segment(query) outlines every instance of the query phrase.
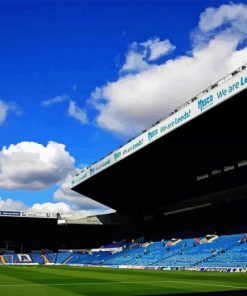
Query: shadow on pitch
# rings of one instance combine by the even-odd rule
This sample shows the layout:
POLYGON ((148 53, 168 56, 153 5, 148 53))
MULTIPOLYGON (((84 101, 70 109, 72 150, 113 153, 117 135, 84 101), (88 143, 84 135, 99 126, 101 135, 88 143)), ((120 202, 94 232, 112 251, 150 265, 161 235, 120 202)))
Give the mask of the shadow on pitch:
MULTIPOLYGON (((151 294, 149 295, 145 294, 145 296, 247 296, 247 290, 238 290, 236 291, 230 291, 212 292, 190 293, 166 294, 151 294)), ((142 296, 140 295, 134 295, 137 296, 142 296)))

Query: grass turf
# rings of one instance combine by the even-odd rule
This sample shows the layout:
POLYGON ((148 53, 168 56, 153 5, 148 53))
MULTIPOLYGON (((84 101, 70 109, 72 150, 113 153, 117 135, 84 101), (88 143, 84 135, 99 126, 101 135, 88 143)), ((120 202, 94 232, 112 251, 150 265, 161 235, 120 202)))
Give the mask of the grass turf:
POLYGON ((161 295, 210 295, 247 295, 247 274, 236 274, 208 272, 206 273, 179 271, 167 271, 133 270, 108 269, 98 268, 85 268, 65 266, 51 266, 47 267, 31 266, 0 266, 0 295, 8 296, 25 295, 49 296, 80 295, 92 296, 96 295, 100 296, 161 295))

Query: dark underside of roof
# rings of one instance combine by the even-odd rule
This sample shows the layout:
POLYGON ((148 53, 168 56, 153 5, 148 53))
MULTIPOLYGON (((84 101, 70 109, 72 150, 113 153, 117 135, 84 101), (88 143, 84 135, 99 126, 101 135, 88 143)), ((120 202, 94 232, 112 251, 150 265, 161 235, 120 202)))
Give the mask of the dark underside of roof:
POLYGON ((224 199, 226 191, 226 199, 235 197, 235 189, 244 188, 247 184, 247 166, 239 166, 239 162, 247 159, 247 113, 246 109, 247 90, 210 110, 167 135, 154 142, 130 156, 73 188, 76 191, 100 202, 128 216, 143 216, 156 212, 160 209, 173 209, 184 201, 192 200, 192 204, 197 204, 224 199))

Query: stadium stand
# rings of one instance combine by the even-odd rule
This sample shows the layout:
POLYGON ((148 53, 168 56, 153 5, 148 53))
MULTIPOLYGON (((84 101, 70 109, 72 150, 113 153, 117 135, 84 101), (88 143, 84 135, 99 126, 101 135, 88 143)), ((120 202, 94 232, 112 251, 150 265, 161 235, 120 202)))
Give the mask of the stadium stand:
POLYGON ((38 263, 40 264, 42 264, 49 263, 45 261, 44 256, 43 258, 41 254, 31 254, 33 253, 29 254, 32 260, 32 262, 38 263))
POLYGON ((61 253, 57 253, 56 259, 56 263, 59 264, 64 264, 72 255, 73 257, 73 253, 71 252, 65 252, 61 253))
POLYGON ((106 258, 109 258, 107 257, 111 256, 111 252, 103 251, 99 252, 94 252, 86 254, 81 254, 77 253, 72 256, 66 263, 69 264, 86 264, 99 265, 104 263, 106 258))
POLYGON ((57 255, 57 253, 48 253, 46 254, 45 255, 46 259, 47 257, 48 262, 45 263, 56 263, 57 255))
POLYGON ((226 249, 222 251, 216 256, 212 258, 209 258, 203 265, 206 267, 226 267, 224 266, 231 267, 241 267, 246 268, 247 266, 247 245, 246 241, 243 241, 239 240, 236 247, 235 242, 231 245, 228 245, 226 249))
POLYGON ((219 236, 213 235, 209 235, 200 238, 180 239, 165 240, 153 242, 137 243, 120 243, 108 244, 98 249, 93 249, 88 252, 72 252, 50 253, 45 254, 37 253, 23 254, 1 255, 1 264, 56 264, 108 266, 125 266, 148 267, 152 266, 161 267, 191 268, 195 267, 214 268, 247 268, 247 237, 245 233, 226 235, 219 236), (121 244, 122 250, 118 251, 121 244), (107 250, 111 247, 111 251, 107 250), (28 258, 31 258, 30 262, 28 258))
POLYGON ((134 248, 128 247, 121 252, 113 254, 103 254, 85 255, 77 256, 77 260, 74 258, 70 261, 68 263, 100 265, 100 264, 109 265, 122 265, 145 266, 154 266, 183 267, 183 268, 196 266, 215 267, 247 267, 247 246, 246 239, 243 240, 245 234, 236 234, 232 235, 225 235, 212 239, 205 238, 197 239, 184 239, 173 245, 168 243, 172 241, 153 242, 148 244, 140 245, 134 248), (95 256, 99 256, 98 260, 95 260, 95 256))
MULTIPOLYGON (((3 255, 2 258, 2 264, 11 264, 16 261, 13 260, 13 256, 15 255, 3 255)), ((16 258, 15 258, 16 260, 18 259, 16 258)))

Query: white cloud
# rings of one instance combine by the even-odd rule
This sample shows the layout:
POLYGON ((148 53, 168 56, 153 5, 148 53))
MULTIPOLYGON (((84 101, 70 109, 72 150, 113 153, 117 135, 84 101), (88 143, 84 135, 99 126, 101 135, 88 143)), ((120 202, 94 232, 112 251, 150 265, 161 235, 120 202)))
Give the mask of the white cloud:
POLYGON ((68 204, 63 202, 59 202, 55 203, 48 202, 41 204, 37 203, 26 209, 26 211, 41 213, 55 213, 64 214, 62 218, 69 218, 74 220, 79 219, 85 218, 86 217, 101 214, 94 210, 75 210, 68 204))
POLYGON ((62 202, 54 203, 49 202, 41 204, 40 203, 36 203, 29 207, 24 203, 22 201, 14 200, 10 198, 4 199, 0 198, 0 210, 11 211, 23 211, 42 212, 63 213, 68 213, 72 212, 72 210, 70 206, 62 202))
POLYGON ((21 201, 17 201, 10 198, 6 199, 4 199, 0 198, 0 210, 11 211, 22 211, 27 209, 27 206, 21 201))
POLYGON ((211 7, 205 10, 200 16, 198 28, 193 32, 192 37, 193 44, 195 48, 201 48, 206 46, 210 40, 214 38, 228 40, 233 43, 239 44, 246 38, 247 32, 247 12, 246 5, 242 4, 235 4, 231 3, 233 4, 222 5, 218 8, 213 8, 211 7))
POLYGON ((0 125, 5 121, 9 113, 10 112, 14 112, 18 115, 22 114, 21 113, 20 107, 19 109, 16 104, 12 102, 10 103, 4 101, 0 99, 0 125))
POLYGON ((72 209, 77 211, 84 210, 90 211, 91 213, 95 213, 100 214, 113 212, 115 211, 102 204, 87 197, 77 193, 74 191, 70 189, 71 182, 72 176, 71 174, 68 174, 66 178, 65 178, 63 182, 61 182, 60 187, 54 194, 54 196, 53 196, 55 200, 64 201, 69 204, 70 204, 72 209))
POLYGON ((61 202, 55 203, 47 202, 42 204, 38 203, 33 204, 28 210, 30 211, 39 212, 43 212, 60 213, 68 213, 72 212, 71 206, 65 203, 61 202))
MULTIPOLYGON (((101 88, 97 87, 95 92, 91 93, 91 102, 99 112, 96 122, 103 128, 116 133, 128 135, 136 134, 157 120, 165 117, 176 108, 216 81, 232 71, 246 62, 247 48, 243 46, 242 42, 247 38, 247 5, 239 4, 231 4, 227 5, 223 5, 218 8, 210 8, 201 13, 199 25, 194 31, 192 37, 193 46, 190 54, 186 54, 159 64, 149 64, 137 73, 130 72, 113 82, 109 82, 101 88), (243 49, 238 49, 241 43, 243 49)), ((138 44, 135 43, 131 50, 147 57, 148 55, 145 50, 141 52, 137 50, 138 44)), ((131 69, 130 65, 127 69, 131 69)))
POLYGON ((1 100, 0 101, 0 124, 2 124, 5 120, 7 116, 8 109, 8 105, 4 102, 1 100))
POLYGON ((24 211, 28 212, 47 213, 52 213, 69 214, 68 218, 69 217, 75 219, 79 219, 90 216, 96 215, 101 213, 100 211, 94 210, 84 209, 86 210, 76 210, 70 205, 66 203, 62 202, 47 202, 42 204, 40 203, 36 203, 29 207, 24 203, 22 201, 14 200, 10 198, 4 199, 0 198, 0 210, 3 211, 24 211))
POLYGON ((32 142, 22 142, 15 145, 10 145, 8 148, 4 146, 0 153, 0 187, 7 189, 16 189, 39 190, 47 188, 56 183, 61 182, 73 168, 74 160, 65 149, 65 145, 53 142, 49 142, 47 146, 45 146, 32 142))
POLYGON ((158 38, 152 38, 142 43, 133 42, 130 46, 130 48, 126 55, 126 60, 120 71, 121 73, 130 72, 138 72, 146 70, 152 66, 147 62, 154 61, 167 54, 174 50, 175 46, 171 44, 168 39, 162 41, 158 38))
POLYGON ((152 38, 154 39, 150 39, 143 43, 141 43, 149 52, 148 61, 154 61, 171 52, 175 49, 175 46, 167 39, 162 41, 158 38, 152 38))
POLYGON ((205 33, 216 29, 225 24, 231 24, 231 27, 226 29, 234 30, 238 33, 242 32, 246 36, 247 20, 247 10, 245 4, 232 4, 234 3, 222 5, 218 8, 214 8, 210 7, 203 12, 200 17, 199 26, 200 30, 205 33))
POLYGON ((55 104, 57 104, 65 101, 69 99, 70 98, 66 95, 59 95, 61 96, 57 96, 47 100, 42 101, 42 105, 45 107, 49 107, 55 104))
POLYGON ((52 213, 69 214, 67 218, 79 219, 90 216, 108 214, 116 212, 112 209, 85 196, 79 194, 71 190, 70 188, 72 173, 69 173, 65 179, 59 183, 60 186, 54 193, 53 197, 56 202, 48 202, 42 203, 34 202, 33 206, 28 206, 23 202, 19 200, 15 200, 10 198, 4 199, 0 198, 0 210, 13 211, 22 211, 39 212, 52 213))
POLYGON ((74 167, 74 160, 65 149, 64 145, 53 142, 49 142, 47 146, 31 142, 22 142, 15 145, 11 145, 3 148, 0 152, 0 187, 6 189, 41 190, 56 184, 60 187, 54 193, 53 197, 56 202, 51 202, 39 203, 35 201, 32 206, 28 206, 24 203, 10 198, 6 199, 0 199, 0 210, 19 210, 42 212, 65 213, 76 214, 82 217, 93 215, 111 213, 115 211, 91 199, 81 195, 71 190, 70 187, 72 175, 72 171, 74 167))
POLYGON ((86 124, 88 121, 86 110, 79 108, 74 101, 70 101, 68 112, 69 116, 73 117, 74 118, 80 122, 82 124, 86 124))
POLYGON ((144 59, 143 55, 139 53, 132 51, 130 51, 126 56, 126 61, 121 70, 121 72, 140 71, 142 71, 150 67, 150 66, 144 59))
POLYGON ((65 149, 64 145, 52 142, 45 146, 32 142, 22 142, 15 145, 10 145, 8 148, 4 147, 0 152, 0 187, 6 189, 41 190, 57 183, 59 187, 54 193, 53 197, 56 202, 51 202, 39 203, 35 201, 32 206, 28 206, 24 203, 10 198, 6 199, 0 199, 0 210, 43 212, 62 213, 70 214, 80 218, 88 216, 111 213, 115 211, 91 199, 74 192, 70 188, 72 176, 72 171, 74 167, 74 160, 65 149))
POLYGON ((122 67, 120 71, 121 72, 129 72, 133 71, 137 72, 142 71, 150 67, 150 66, 145 60, 145 54, 142 52, 138 52, 133 49, 134 45, 132 45, 132 49, 126 54, 126 61, 124 65, 122 67))

